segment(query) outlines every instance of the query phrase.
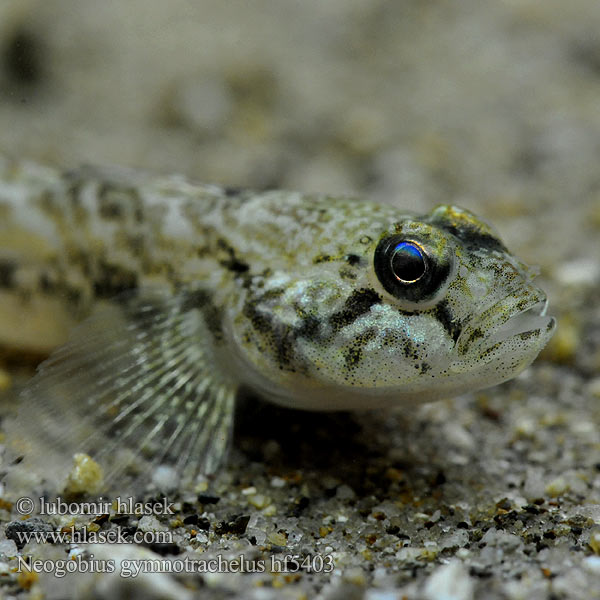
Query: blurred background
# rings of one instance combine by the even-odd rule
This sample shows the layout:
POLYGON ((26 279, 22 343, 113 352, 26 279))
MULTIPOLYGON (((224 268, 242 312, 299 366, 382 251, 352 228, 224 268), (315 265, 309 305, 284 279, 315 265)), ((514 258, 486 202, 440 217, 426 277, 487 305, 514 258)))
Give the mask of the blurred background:
MULTIPOLYGON (((315 192, 358 194, 418 211, 449 201, 471 209, 495 223, 509 247, 529 263, 540 264, 556 305, 577 309, 571 288, 600 279, 600 3, 595 0, 462 0, 458 3, 439 0, 296 0, 169 0, 104 0, 4 0, 0 4, 0 152, 70 168, 85 163, 129 165, 164 172, 180 172, 202 181, 257 188, 280 187, 315 192)), ((575 352, 576 331, 572 331, 570 353, 575 352)))

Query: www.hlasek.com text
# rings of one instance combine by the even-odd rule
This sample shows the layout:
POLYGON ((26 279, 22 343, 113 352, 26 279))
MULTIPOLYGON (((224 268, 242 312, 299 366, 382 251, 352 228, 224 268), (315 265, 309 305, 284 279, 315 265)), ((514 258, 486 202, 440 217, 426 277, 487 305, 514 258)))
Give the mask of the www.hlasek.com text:
POLYGON ((93 531, 84 527, 78 529, 73 526, 69 528, 61 528, 60 530, 14 531, 17 544, 21 547, 30 542, 41 544, 47 543, 52 544, 174 544, 173 531, 145 531, 137 530, 132 533, 124 531, 119 527, 113 529, 93 531))

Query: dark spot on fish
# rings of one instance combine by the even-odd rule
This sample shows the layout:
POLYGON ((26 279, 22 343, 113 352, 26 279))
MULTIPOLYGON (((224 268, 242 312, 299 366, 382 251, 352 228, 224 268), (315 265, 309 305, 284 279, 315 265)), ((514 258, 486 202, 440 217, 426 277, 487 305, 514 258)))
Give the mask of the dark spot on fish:
POLYGON ((71 245, 66 248, 66 253, 67 259, 70 265, 81 270, 82 274, 88 279, 92 278, 93 266, 92 268, 93 262, 89 255, 84 251, 71 245))
POLYGON ((540 335, 541 331, 540 329, 536 329, 529 331, 520 333, 517 337, 524 341, 533 337, 536 337, 540 335))
POLYGON ((285 288, 272 288, 262 293, 262 294, 257 300, 257 302, 262 302, 277 299, 281 297, 285 292, 285 288))
POLYGON ((45 213, 53 218, 61 218, 63 215, 63 210, 57 202, 55 194, 47 190, 43 190, 40 194, 37 200, 40 209, 45 213))
POLYGON ((95 297, 105 299, 113 297, 126 291, 129 291, 137 288, 138 281, 136 273, 118 266, 109 264, 103 261, 101 261, 95 265, 94 290, 95 297))
POLYGON ((441 324, 452 339, 456 343, 462 331, 462 327, 460 322, 453 314, 447 302, 442 300, 432 311, 434 316, 441 324))
POLYGON ((326 262, 330 262, 334 259, 329 255, 325 254, 318 254, 313 260, 313 264, 318 264, 326 262))
POLYGON ((320 337, 321 328, 320 321, 314 315, 301 313, 301 320, 299 324, 293 327, 288 324, 283 323, 271 312, 269 304, 283 295, 285 289, 275 288, 264 293, 258 298, 247 300, 243 309, 243 313, 250 321, 254 330, 261 335, 262 339, 274 352, 280 369, 284 369, 291 372, 299 371, 304 372, 306 368, 302 361, 296 356, 295 350, 296 346, 295 341, 299 338, 314 340, 320 337), (256 307, 262 305, 264 309, 260 310, 256 307))
POLYGON ((352 254, 350 254, 345 257, 346 262, 350 265, 354 266, 358 265, 361 261, 361 259, 358 255, 352 254))
POLYGON ((11 35, 4 45, 3 54, 4 69, 9 79, 14 83, 24 86, 31 86, 37 84, 42 79, 43 73, 43 60, 45 53, 37 35, 24 28, 19 28, 11 35))
POLYGON ((110 220, 119 219, 132 216, 136 223, 142 223, 144 220, 144 212, 143 203, 138 191, 135 188, 126 186, 118 186, 113 184, 101 183, 98 190, 99 204, 99 215, 103 218, 110 220))
POLYGON ((248 264, 237 256, 234 248, 223 238, 219 238, 217 241, 217 246, 219 250, 224 251, 227 255, 226 257, 219 261, 223 267, 235 273, 247 273, 250 268, 248 264))
POLYGON ((66 191, 66 195, 71 205, 74 209, 79 208, 81 205, 80 191, 81 193, 82 182, 76 179, 70 179, 76 176, 76 171, 66 171, 65 174, 65 178, 67 179, 68 183, 66 191))
POLYGON ((421 375, 422 374, 424 374, 431 370, 431 365, 425 362, 422 362, 420 368, 421 375))
POLYGON ((65 286, 62 293, 67 303, 73 306, 78 307, 81 301, 82 295, 81 290, 71 287, 65 286))
POLYGON ((122 204, 123 198, 113 192, 115 191, 105 184, 101 184, 98 194, 99 198, 99 213, 100 217, 110 220, 115 219, 120 219, 123 215, 123 208, 122 204))
POLYGON ((228 197, 234 197, 239 195, 244 191, 243 188, 239 187, 232 186, 224 187, 223 190, 224 194, 228 197))
POLYGON ((300 326, 294 328, 294 338, 316 339, 319 337, 320 327, 320 322, 315 316, 309 315, 302 319, 300 326))
POLYGON ((501 346, 502 342, 497 342, 497 343, 488 348, 480 353, 479 356, 480 358, 484 358, 488 355, 490 354, 501 346))
POLYGON ((347 370, 350 370, 357 367, 361 360, 363 352, 361 346, 352 345, 344 352, 344 356, 345 366, 347 370))
POLYGON ((357 279, 357 273, 353 270, 347 267, 348 266, 343 266, 343 267, 339 269, 339 272, 340 278, 348 280, 353 281, 357 279))
POLYGON ((493 253, 493 251, 506 253, 508 250, 500 240, 476 223, 468 219, 453 219, 444 214, 438 214, 427 220, 437 226, 459 239, 468 251, 472 251, 480 249, 485 249, 493 253))
POLYGON ((279 322, 267 311, 263 312, 257 310, 253 301, 250 300, 245 303, 243 311, 245 316, 249 319, 254 329, 264 337, 266 341, 275 351, 278 363, 281 369, 294 370, 291 366, 293 351, 291 328, 279 322))
POLYGON ((125 242, 127 246, 135 256, 140 256, 143 254, 144 246, 144 239, 143 235, 139 234, 127 234, 125 238, 125 242))
POLYGON ((516 311, 522 311, 529 307, 528 306, 530 302, 530 298, 526 297, 523 297, 516 305, 516 311))
POLYGON ((463 243, 467 250, 472 251, 479 249, 485 249, 491 252, 500 252, 507 253, 508 251, 505 245, 499 239, 494 236, 467 225, 456 226, 447 224, 441 224, 442 228, 456 237, 463 243))
POLYGON ((39 278, 38 282, 38 286, 39 290, 43 293, 49 294, 53 293, 56 288, 55 282, 52 281, 47 273, 42 273, 39 278))
POLYGON ((17 265, 13 261, 5 260, 0 260, 0 288, 13 288, 15 285, 15 273, 17 269, 17 265))
POLYGON ((361 237, 359 241, 360 243, 365 245, 370 243, 372 240, 371 236, 365 235, 361 237))
POLYGON ((221 261, 220 264, 225 268, 233 272, 238 273, 244 273, 249 271, 249 265, 244 262, 240 261, 236 259, 232 258, 231 260, 221 261))
POLYGON ((345 366, 347 370, 352 370, 358 366, 363 356, 365 345, 376 336, 376 328, 369 328, 362 333, 358 335, 344 353, 345 366))
POLYGON ((38 289, 42 294, 53 295, 59 297, 73 309, 78 310, 83 307, 83 302, 84 296, 82 290, 66 282, 55 273, 43 272, 39 275, 38 284, 38 289))
POLYGON ((329 317, 329 321, 334 331, 338 331, 344 327, 354 322, 359 317, 369 311, 373 305, 381 303, 381 296, 372 289, 368 288, 362 288, 353 292, 346 301, 342 310, 335 313, 329 317))
POLYGON ((475 340, 483 338, 485 335, 484 331, 480 328, 475 328, 470 334, 468 338, 466 339, 464 344, 460 344, 463 345, 462 352, 466 352, 470 346, 475 340))
POLYGON ((196 309, 200 311, 203 315, 205 324, 216 340, 222 339, 223 335, 222 327, 223 317, 223 310, 215 304, 212 294, 202 288, 195 290, 186 291, 181 307, 181 311, 185 312, 196 309))
POLYGON ((404 346, 403 351, 406 358, 417 359, 419 358, 418 352, 416 347, 412 340, 406 339, 404 346))

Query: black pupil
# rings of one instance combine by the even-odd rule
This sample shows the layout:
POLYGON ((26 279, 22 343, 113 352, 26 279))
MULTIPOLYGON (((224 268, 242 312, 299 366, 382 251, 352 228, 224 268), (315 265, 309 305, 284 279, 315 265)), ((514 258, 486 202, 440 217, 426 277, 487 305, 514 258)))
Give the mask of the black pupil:
POLYGON ((420 249, 415 244, 407 242, 401 242, 396 247, 391 258, 391 268, 396 278, 405 282, 411 282, 416 281, 422 277, 426 269, 425 259, 420 249))

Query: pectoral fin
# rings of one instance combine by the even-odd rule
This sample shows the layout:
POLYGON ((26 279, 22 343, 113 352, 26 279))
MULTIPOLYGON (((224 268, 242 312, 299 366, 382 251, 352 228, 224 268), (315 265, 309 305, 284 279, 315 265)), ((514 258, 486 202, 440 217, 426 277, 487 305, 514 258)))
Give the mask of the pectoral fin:
POLYGON ((116 489, 127 479, 137 479, 153 467, 164 466, 171 470, 175 481, 214 471, 224 460, 231 435, 236 387, 215 362, 215 335, 206 319, 205 294, 184 290, 175 294, 153 291, 131 293, 89 318, 76 328, 67 344, 57 350, 39 368, 37 373, 21 394, 17 417, 6 424, 5 431, 15 452, 25 456, 23 465, 42 473, 50 485, 58 490, 72 468, 73 457, 91 457, 100 467, 110 487, 116 489))

